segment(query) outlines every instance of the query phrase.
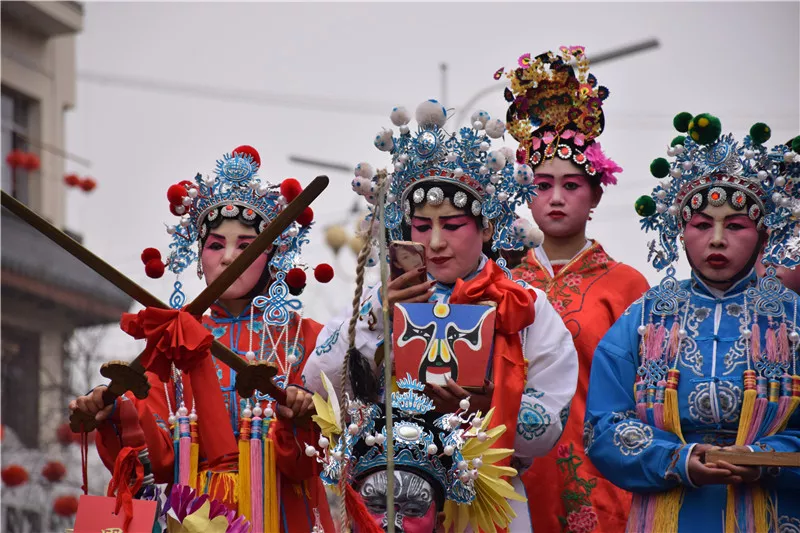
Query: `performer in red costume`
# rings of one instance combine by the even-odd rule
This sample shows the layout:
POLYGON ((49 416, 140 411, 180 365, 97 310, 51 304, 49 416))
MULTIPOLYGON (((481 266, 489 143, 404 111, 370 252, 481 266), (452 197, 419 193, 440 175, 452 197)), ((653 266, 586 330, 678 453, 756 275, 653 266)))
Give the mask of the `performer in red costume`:
MULTIPOLYGON (((296 265, 314 215, 309 208, 220 297, 203 320, 209 343, 212 336, 249 361, 266 360, 278 366, 277 384, 286 389, 286 405, 277 405, 270 396, 256 391, 253 398, 240 398, 235 390, 236 373, 211 356, 200 357, 184 372, 164 363, 159 373, 147 372, 151 387, 148 399, 139 402, 129 392, 126 398, 136 404, 156 482, 186 485, 219 501, 249 520, 255 532, 334 531, 316 462, 304 454, 303 442, 316 442, 313 424, 294 421, 310 411, 312 397, 297 385, 321 325, 304 317, 299 301, 293 298, 302 290, 307 276, 296 265)), ((167 230, 174 237, 165 267, 178 274, 197 260, 197 273, 210 285, 302 188, 295 179, 285 180, 278 188, 255 177, 261 161, 256 150, 245 145, 218 160, 214 177, 196 176, 194 182, 184 181, 169 188, 170 209, 181 221, 167 230)), ((99 424, 98 451, 107 467, 114 472, 115 459, 126 444, 115 404, 102 410, 102 386, 72 402, 69 408, 95 414, 99 424)), ((159 276, 164 267, 157 249, 146 249, 142 256, 148 275, 159 276)), ((130 334, 140 337, 142 324, 147 321, 146 310, 137 315, 124 315, 121 326, 130 334)), ((185 301, 179 281, 170 303, 179 309, 185 301)), ((202 344, 202 329, 197 339, 188 339, 187 344, 202 344)))
POLYGON ((605 480, 587 458, 583 446, 584 413, 592 358, 597 344, 622 313, 648 289, 648 283, 638 271, 609 257, 599 242, 586 238, 586 224, 603 196, 603 186, 614 185, 621 168, 604 154, 597 139, 604 127, 602 103, 608 93, 588 71, 588 61, 581 47, 564 47, 560 54, 546 53, 531 60, 529 53, 520 58, 520 67, 509 73, 512 99, 508 130, 521 143, 516 157, 534 167, 537 195, 530 204, 532 215, 545 236, 542 246, 530 251, 519 266, 513 270, 514 276, 544 291, 572 334, 580 361, 578 385, 561 439, 546 457, 537 459, 523 477, 528 495, 534 532, 541 533, 568 531, 599 531, 615 533, 624 529, 632 496, 605 480), (577 61, 577 69, 569 66, 572 60, 577 61))

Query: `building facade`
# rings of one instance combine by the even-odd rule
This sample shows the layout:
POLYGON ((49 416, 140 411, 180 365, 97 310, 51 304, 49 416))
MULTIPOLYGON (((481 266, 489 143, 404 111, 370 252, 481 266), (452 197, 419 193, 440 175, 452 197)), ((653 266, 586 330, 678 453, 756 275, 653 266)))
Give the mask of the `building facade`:
MULTIPOLYGON (((2 383, 2 422, 6 436, 3 447, 3 466, 18 455, 30 458, 53 456, 59 449, 55 430, 67 417, 67 402, 72 392, 69 386, 71 360, 65 353, 65 343, 78 328, 118 322, 121 313, 130 309, 131 299, 4 208, 1 221, 0 322, 2 345, 0 356, 2 383)), ((85 10, 80 2, 16 2, 0 3, 2 39, 2 189, 63 230, 66 210, 64 113, 76 104, 76 35, 82 30, 85 10), (14 149, 36 154, 41 162, 37 170, 14 168, 6 162, 7 155, 14 149)), ((3 486, 1 531, 48 531, 48 509, 41 509, 42 500, 26 496, 22 488, 10 489, 3 486)), ((40 472, 30 471, 32 487, 40 472)))

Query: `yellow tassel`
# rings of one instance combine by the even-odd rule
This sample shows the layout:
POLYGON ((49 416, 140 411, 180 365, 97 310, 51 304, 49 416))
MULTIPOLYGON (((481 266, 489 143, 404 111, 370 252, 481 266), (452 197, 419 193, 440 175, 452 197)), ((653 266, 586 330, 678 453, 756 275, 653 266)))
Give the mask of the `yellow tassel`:
POLYGON ((743 394, 743 401, 741 410, 737 435, 735 443, 738 446, 744 446, 746 437, 749 431, 754 411, 756 397, 757 393, 755 389, 746 389, 743 394))
POLYGON ((199 443, 191 443, 190 448, 190 468, 188 481, 189 485, 192 489, 197 489, 198 481, 199 446, 199 443))
MULTIPOLYGON (((679 487, 670 490, 657 496, 657 501, 653 523, 652 531, 662 533, 678 533, 678 517, 682 505, 684 494, 684 490, 679 487)), ((640 512, 644 512, 643 508, 640 512)))
POLYGON ((664 406, 663 410, 664 418, 664 425, 666 430, 675 434, 683 444, 687 444, 682 434, 680 422, 680 414, 678 402, 677 390, 669 387, 665 391, 664 406))
POLYGON ((263 491, 264 497, 264 525, 265 531, 280 531, 280 518, 278 506, 278 492, 280 489, 277 483, 276 463, 273 442, 270 438, 265 438, 263 442, 264 452, 264 487, 263 491))
POLYGON ((252 515, 250 497, 251 484, 250 477, 250 444, 249 440, 240 440, 238 442, 238 466, 239 478, 237 486, 237 490, 239 503, 239 513, 245 516, 248 521, 252 519, 252 515))
MULTIPOLYGON (((755 523, 755 532, 764 532, 769 531, 767 518, 768 512, 768 499, 765 491, 759 485, 753 485, 749 490, 752 490, 753 508, 753 512, 755 523)), ((743 489, 748 491, 748 488, 743 489)))
POLYGON ((725 518, 725 533, 737 533, 738 529, 735 508, 735 491, 733 485, 728 485, 727 490, 727 498, 725 518))

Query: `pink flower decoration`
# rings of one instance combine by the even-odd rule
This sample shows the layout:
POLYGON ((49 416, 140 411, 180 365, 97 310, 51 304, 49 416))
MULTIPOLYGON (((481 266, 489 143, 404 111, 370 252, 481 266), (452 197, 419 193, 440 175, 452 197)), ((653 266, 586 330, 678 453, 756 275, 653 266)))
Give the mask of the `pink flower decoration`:
POLYGON ((584 154, 600 176, 600 180, 603 185, 612 185, 617 183, 617 179, 615 173, 623 171, 614 161, 606 157, 602 150, 600 143, 597 142, 585 149, 584 154))
POLYGON ((543 140, 545 144, 551 144, 555 138, 555 137, 554 133, 550 132, 546 132, 542 137, 542 141, 543 140))
POLYGON ((597 527, 598 523, 596 514, 592 507, 584 505, 579 509, 568 514, 567 517, 567 523, 568 531, 572 533, 589 533, 597 527))
POLYGON ((530 66, 531 62, 531 54, 529 53, 525 53, 527 54, 524 54, 518 58, 518 62, 519 66, 523 68, 527 68, 530 66))
POLYGON ((585 135, 582 133, 578 133, 575 137, 575 138, 574 142, 576 146, 583 146, 585 143, 585 135))
POLYGON ((572 138, 575 134, 576 133, 572 130, 566 130, 561 134, 561 138, 564 139, 568 139, 572 138))
POLYGON ((533 150, 537 150, 541 147, 542 140, 538 137, 533 136, 531 140, 533 150))
POLYGON ((583 46, 571 46, 569 49, 570 53, 577 55, 579 54, 583 54, 585 51, 585 47, 583 46))
POLYGON ((559 457, 560 458, 565 459, 570 457, 570 452, 569 447, 565 444, 561 444, 558 446, 557 453, 559 457))
POLYGON ((559 300, 555 300, 557 301, 552 302, 552 305, 554 309, 555 309, 557 313, 561 314, 564 310, 565 309, 563 303, 559 300))
POLYGON ((572 287, 580 285, 582 280, 582 276, 575 273, 571 273, 565 278, 565 282, 568 287, 572 287))

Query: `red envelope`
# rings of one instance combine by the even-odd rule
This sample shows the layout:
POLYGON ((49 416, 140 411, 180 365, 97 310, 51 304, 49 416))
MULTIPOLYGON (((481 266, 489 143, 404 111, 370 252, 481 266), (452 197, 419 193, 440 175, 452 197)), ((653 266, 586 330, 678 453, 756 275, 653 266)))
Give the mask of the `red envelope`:
POLYGON ((127 529, 123 529, 125 518, 124 511, 120 510, 119 514, 114 514, 116 498, 112 497, 80 495, 79 504, 74 527, 74 533, 152 533, 156 520, 157 502, 146 500, 133 499, 133 518, 127 529))

